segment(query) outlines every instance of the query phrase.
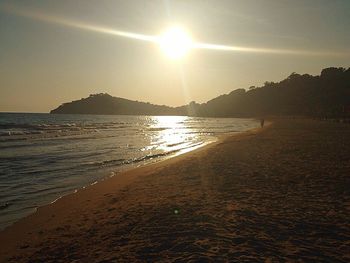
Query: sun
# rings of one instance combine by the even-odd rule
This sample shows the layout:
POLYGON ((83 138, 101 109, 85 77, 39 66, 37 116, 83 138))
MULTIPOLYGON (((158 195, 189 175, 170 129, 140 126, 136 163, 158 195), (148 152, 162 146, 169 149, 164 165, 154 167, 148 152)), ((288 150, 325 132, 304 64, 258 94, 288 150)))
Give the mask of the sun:
POLYGON ((159 40, 159 44, 161 48, 166 55, 172 59, 176 59, 176 60, 184 57, 189 51, 192 47, 192 43, 193 43, 191 38, 187 33, 186 31, 179 27, 172 27, 167 30, 161 35, 159 40))

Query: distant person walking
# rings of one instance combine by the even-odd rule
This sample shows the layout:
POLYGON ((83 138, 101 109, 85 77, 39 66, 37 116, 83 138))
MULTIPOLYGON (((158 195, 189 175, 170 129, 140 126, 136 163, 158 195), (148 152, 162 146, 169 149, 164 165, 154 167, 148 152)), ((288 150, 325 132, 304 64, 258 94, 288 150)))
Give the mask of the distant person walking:
POLYGON ((260 121, 261 127, 262 129, 264 125, 264 119, 263 117, 260 121))

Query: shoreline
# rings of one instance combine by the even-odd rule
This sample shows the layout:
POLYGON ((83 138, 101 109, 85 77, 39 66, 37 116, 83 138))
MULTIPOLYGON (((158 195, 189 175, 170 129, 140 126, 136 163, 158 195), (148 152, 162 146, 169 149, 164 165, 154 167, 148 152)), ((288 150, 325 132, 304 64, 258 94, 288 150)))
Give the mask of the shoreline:
MULTIPOLYGON (((38 211, 46 208, 53 205, 57 202, 69 196, 73 195, 80 194, 80 192, 88 189, 106 181, 113 180, 119 180, 118 176, 119 177, 125 174, 133 173, 135 169, 136 170, 146 168, 152 169, 153 166, 158 165, 162 166, 163 162, 168 162, 172 160, 177 161, 179 157, 187 158, 185 156, 198 151, 204 150, 230 137, 238 136, 260 130, 260 128, 255 128, 240 132, 231 132, 215 135, 214 134, 215 140, 210 141, 202 143, 204 144, 194 146, 189 149, 179 150, 179 152, 170 155, 158 160, 136 166, 131 166, 120 171, 116 173, 112 176, 107 175, 99 180, 91 183, 73 191, 58 197, 54 200, 49 203, 36 207, 34 212, 25 216, 26 217, 21 218, 5 228, 0 230, 0 236, 4 232, 11 228, 16 227, 17 223, 21 223, 21 221, 26 221, 28 217, 34 216, 38 211)), ((273 123, 269 122, 264 125, 267 127, 273 123)), ((135 172, 139 173, 139 171, 135 171, 135 172)))
MULTIPOLYGON (((259 128, 254 128, 249 130, 241 132, 233 132, 222 134, 215 136, 216 140, 205 144, 192 150, 169 157, 152 163, 148 163, 137 167, 131 167, 118 173, 111 177, 106 177, 96 182, 90 184, 65 195, 59 197, 50 203, 37 207, 34 212, 22 218, 10 225, 0 231, 0 240, 6 240, 11 242, 9 243, 17 243, 17 237, 18 233, 25 232, 29 226, 36 223, 38 218, 40 219, 52 217, 55 213, 55 209, 61 209, 66 203, 75 202, 81 202, 81 199, 86 200, 91 192, 98 192, 101 188, 105 188, 109 183, 113 183, 117 185, 119 190, 141 177, 146 176, 152 172, 152 170, 162 168, 162 167, 179 161, 199 152, 209 149, 229 138, 242 136, 256 132, 263 131, 259 128)), ((268 122, 265 129, 273 123, 268 122)), ((1 261, 1 255, 0 257, 0 263, 1 261)))
MULTIPOLYGON (((83 151, 82 156, 74 155, 74 150, 70 150, 69 146, 59 152, 59 157, 55 151, 55 147, 47 146, 55 143, 65 145, 70 138, 56 140, 56 133, 47 133, 44 137, 49 134, 54 139, 49 141, 45 140, 34 147, 44 147, 44 152, 36 156, 31 156, 31 146, 13 152, 12 145, 12 139, 18 136, 9 137, 9 144, 5 141, 6 149, 3 156, 15 156, 11 160, 4 159, 2 164, 9 175, 13 175, 11 181, 15 187, 7 187, 4 191, 4 197, 3 202, 6 209, 2 211, 0 232, 20 219, 36 212, 37 209, 65 196, 99 181, 105 180, 117 173, 123 172, 137 167, 164 160, 183 153, 216 140, 218 134, 213 133, 223 131, 227 128, 214 129, 214 127, 207 129, 208 133, 194 132, 197 134, 175 138, 175 141, 183 140, 181 144, 170 144, 165 140, 155 142, 161 147, 154 144, 142 148, 142 145, 149 143, 141 137, 145 135, 132 135, 132 140, 136 147, 123 146, 123 137, 114 139, 109 139, 110 134, 98 135, 94 132, 90 137, 96 138, 105 137, 116 143, 119 147, 105 146, 97 141, 96 148, 88 145, 80 147, 78 151, 83 151), (30 167, 32 177, 27 175, 24 181, 29 182, 22 187, 23 178, 18 175, 25 174, 17 164, 16 157, 20 155, 23 160, 23 167, 30 167), (71 162, 67 157, 65 161, 64 156, 74 156, 75 161, 71 162), (108 152, 111 154, 98 154, 108 152)), ((242 125, 237 126, 236 130, 245 129, 255 125, 255 120, 243 120, 242 125)), ((153 128, 145 128, 141 131, 151 138, 153 128)), ((195 122, 190 127, 199 127, 204 124, 195 122)), ((168 129, 162 128, 160 134, 166 135, 168 129)), ((235 130, 236 124, 233 122, 231 130, 235 130)), ((71 126, 79 126, 76 120, 71 126)), ((217 125, 215 121, 209 127, 217 125)), ((33 139, 31 134, 29 140, 33 139)))
MULTIPOLYGON (((140 168, 146 166, 152 165, 172 159, 182 155, 190 153, 194 151, 199 150, 219 141, 223 138, 240 135, 240 134, 254 130, 255 130, 260 128, 253 128, 248 130, 239 132, 229 132, 211 136, 216 139, 214 139, 203 143, 199 145, 195 145, 189 148, 179 150, 177 152, 167 155, 162 158, 141 164, 136 165, 128 165, 124 168, 116 172, 112 170, 113 175, 106 175, 100 179, 89 184, 73 190, 73 191, 62 195, 56 198, 52 201, 48 203, 39 206, 35 208, 33 212, 19 219, 11 224, 0 230, 0 236, 3 231, 29 216, 34 215, 38 210, 42 208, 53 204, 66 196, 79 193, 80 191, 99 183, 122 175, 123 173, 128 172, 134 169, 140 168)), ((266 127, 272 123, 265 124, 266 127)))
MULTIPOLYGON (((170 154, 161 158, 157 160, 150 161, 143 164, 126 165, 124 168, 117 171, 111 171, 112 175, 107 174, 99 180, 93 182, 59 196, 52 201, 48 203, 39 206, 35 208, 33 212, 28 214, 7 226, 1 229, 0 230, 0 236, 6 229, 10 228, 18 222, 24 220, 28 217, 36 214, 38 210, 44 208, 53 204, 67 196, 76 194, 85 189, 93 186, 100 183, 114 178, 122 175, 123 173, 132 171, 132 170, 152 165, 169 160, 170 159, 175 158, 181 155, 187 154, 200 149, 218 141, 220 136, 213 136, 216 140, 205 142, 199 145, 196 145, 187 149, 179 150, 178 152, 170 154)), ((243 133, 241 132, 235 132, 238 134, 243 133)), ((244 133, 248 131, 243 131, 244 133)), ((234 137, 234 132, 233 135, 234 137)))
POLYGON ((133 169, 84 189, 75 194, 68 195, 51 205, 40 208, 37 212, 18 222, 0 233, 0 262, 61 261, 97 262, 102 261, 155 261, 165 259, 188 261, 193 260, 223 260, 234 259, 238 261, 252 260, 259 261, 333 260, 346 262, 350 257, 347 252, 350 245, 343 241, 350 237, 348 219, 350 208, 350 200, 347 186, 350 164, 344 156, 350 156, 349 127, 338 123, 327 123, 310 120, 274 120, 273 124, 263 129, 255 129, 238 134, 222 136, 215 142, 185 154, 152 164, 133 169))

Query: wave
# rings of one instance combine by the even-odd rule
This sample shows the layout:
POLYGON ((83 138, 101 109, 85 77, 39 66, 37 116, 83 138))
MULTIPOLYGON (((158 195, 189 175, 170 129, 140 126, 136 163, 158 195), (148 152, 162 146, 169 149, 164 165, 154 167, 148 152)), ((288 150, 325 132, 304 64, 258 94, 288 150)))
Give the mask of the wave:
POLYGON ((168 147, 174 147, 182 144, 185 142, 178 142, 180 143, 175 143, 165 145, 168 147))
POLYGON ((95 166, 99 166, 102 167, 100 166, 115 165, 120 165, 125 164, 123 163, 127 160, 123 159, 111 159, 113 160, 108 160, 93 162, 87 163, 87 165, 95 166))
POLYGON ((100 130, 121 129, 125 129, 135 127, 131 124, 113 122, 110 123, 68 123, 52 124, 42 123, 38 124, 24 123, 0 123, 0 136, 22 135, 29 134, 34 134, 44 132, 67 131, 93 130, 100 129, 100 130))
POLYGON ((86 164, 93 166, 101 166, 99 167, 108 166, 121 166, 121 165, 137 163, 162 157, 168 156, 176 153, 186 148, 190 148, 195 146, 197 145, 193 145, 193 146, 180 149, 154 154, 150 154, 142 156, 137 158, 129 159, 116 159, 100 161, 96 162, 88 163, 86 164))
POLYGON ((148 128, 149 131, 161 131, 166 130, 171 128, 165 127, 161 127, 159 128, 148 128))
POLYGON ((161 157, 164 157, 175 153, 181 151, 179 150, 172 150, 174 151, 163 152, 165 153, 152 154, 146 155, 139 158, 133 159, 130 161, 133 163, 138 163, 144 161, 153 159, 161 157))

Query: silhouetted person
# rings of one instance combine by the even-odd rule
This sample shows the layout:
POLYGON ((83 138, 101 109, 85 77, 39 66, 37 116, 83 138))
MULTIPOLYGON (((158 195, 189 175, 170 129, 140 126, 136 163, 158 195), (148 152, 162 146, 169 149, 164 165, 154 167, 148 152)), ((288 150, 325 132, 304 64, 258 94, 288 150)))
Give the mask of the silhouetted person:
POLYGON ((262 118, 260 122, 261 126, 262 129, 264 125, 264 118, 262 118))

